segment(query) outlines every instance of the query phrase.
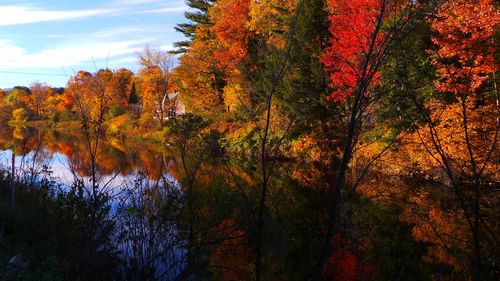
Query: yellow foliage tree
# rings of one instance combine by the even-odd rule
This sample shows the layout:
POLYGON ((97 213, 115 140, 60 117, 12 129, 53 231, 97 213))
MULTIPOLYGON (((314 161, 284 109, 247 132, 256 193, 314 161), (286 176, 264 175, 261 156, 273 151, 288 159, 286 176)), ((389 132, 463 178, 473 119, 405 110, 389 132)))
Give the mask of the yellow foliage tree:
POLYGON ((25 122, 28 117, 26 110, 23 108, 18 108, 14 110, 13 109, 12 116, 12 120, 16 122, 25 122))
POLYGON ((141 122, 143 124, 151 124, 155 119, 157 124, 161 126, 167 116, 167 111, 165 107, 168 100, 169 81, 166 72, 165 74, 159 66, 150 66, 141 70, 140 76, 142 80, 141 86, 142 88, 142 99, 141 122))
POLYGON ((268 43, 276 47, 283 48, 285 43, 285 40, 281 34, 288 29, 288 24, 287 18, 294 13, 297 4, 297 0, 263 0, 259 1, 251 1, 250 6, 250 19, 247 24, 249 29, 256 33, 258 35, 262 36, 267 39, 268 43))
POLYGON ((186 54, 181 57, 179 66, 175 69, 174 73, 176 85, 181 95, 181 99, 186 106, 186 110, 204 116, 212 116, 221 112, 224 108, 222 90, 225 85, 223 72, 219 70, 217 61, 214 57, 214 52, 217 48, 217 44, 211 26, 199 24, 196 29, 196 39, 192 44, 186 54))

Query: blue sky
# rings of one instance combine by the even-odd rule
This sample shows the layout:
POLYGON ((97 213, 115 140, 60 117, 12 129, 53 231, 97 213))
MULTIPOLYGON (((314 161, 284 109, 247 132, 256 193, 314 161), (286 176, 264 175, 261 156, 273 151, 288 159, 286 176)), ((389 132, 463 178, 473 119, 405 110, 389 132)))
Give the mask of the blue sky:
POLYGON ((107 67, 114 69, 125 67, 134 71, 138 69, 136 55, 146 44, 164 49, 171 49, 174 42, 184 39, 182 35, 173 29, 177 23, 186 22, 182 14, 188 9, 183 0, 70 0, 26 1, 0 0, 0 88, 8 88, 18 85, 28 86, 33 81, 45 82, 52 86, 65 86, 67 78, 79 70, 94 72, 98 69, 107 67))

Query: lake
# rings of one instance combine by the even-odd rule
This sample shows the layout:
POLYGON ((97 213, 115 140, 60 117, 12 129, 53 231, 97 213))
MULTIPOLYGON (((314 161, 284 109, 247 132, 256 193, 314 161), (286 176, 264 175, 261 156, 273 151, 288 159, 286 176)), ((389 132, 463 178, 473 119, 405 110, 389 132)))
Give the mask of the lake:
MULTIPOLYGON (((76 177, 88 180, 90 175, 91 159, 87 144, 83 135, 78 132, 42 131, 25 128, 13 128, 6 126, 1 128, 0 147, 0 164, 6 167, 11 167, 12 151, 16 156, 16 166, 17 170, 40 169, 44 166, 50 170, 54 178, 64 184, 70 185, 76 177)), ((98 180, 102 184, 109 184, 115 187, 121 186, 126 179, 140 172, 146 175, 152 180, 157 180, 163 175, 178 175, 177 162, 174 153, 161 144, 112 138, 108 137, 99 141, 98 155, 96 159, 98 180)))

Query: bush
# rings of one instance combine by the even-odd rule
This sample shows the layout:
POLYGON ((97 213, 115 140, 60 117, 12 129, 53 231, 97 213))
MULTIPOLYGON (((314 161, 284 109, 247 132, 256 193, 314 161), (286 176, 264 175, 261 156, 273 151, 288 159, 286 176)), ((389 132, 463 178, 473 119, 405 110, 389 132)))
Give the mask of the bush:
POLYGON ((50 114, 49 118, 51 122, 56 123, 60 121, 60 114, 58 112, 54 112, 50 114))
POLYGON ((73 121, 77 119, 74 113, 69 110, 64 110, 59 113, 59 118, 58 118, 60 122, 67 121, 73 121))
POLYGON ((125 114, 126 112, 126 111, 123 106, 115 105, 111 107, 105 116, 105 120, 109 120, 121 115, 125 114))
MULTIPOLYGON (((119 260, 115 245, 114 236, 115 231, 114 224, 109 218, 109 198, 102 196, 97 199, 88 198, 81 193, 82 184, 75 184, 69 192, 60 192, 57 185, 52 181, 41 178, 36 187, 18 184, 15 210, 9 207, 9 194, 0 194, 0 225, 4 226, 4 231, 0 237, 8 240, 12 248, 6 253, 0 246, 0 258, 3 254, 8 257, 20 253, 24 259, 29 261, 30 265, 26 270, 9 272, 6 279, 1 280, 112 280, 117 275, 119 260)), ((7 172, 0 170, 0 190, 5 190, 9 185, 7 172)), ((2 276, 2 269, 0 264, 0 276, 2 276)))

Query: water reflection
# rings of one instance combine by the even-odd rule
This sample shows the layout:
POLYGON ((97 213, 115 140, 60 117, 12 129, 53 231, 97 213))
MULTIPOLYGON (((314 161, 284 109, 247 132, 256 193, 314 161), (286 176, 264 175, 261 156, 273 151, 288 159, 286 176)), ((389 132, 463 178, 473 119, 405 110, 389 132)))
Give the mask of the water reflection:
MULTIPOLYGON (((88 152, 87 145, 82 134, 76 131, 69 131, 37 130, 20 127, 1 126, 0 131, 0 150, 2 150, 0 158, 1 164, 9 167, 12 152, 16 155, 16 167, 25 171, 27 163, 40 167, 46 164, 53 173, 53 177, 60 179, 62 183, 71 184, 76 176, 88 180, 91 172, 91 156, 88 152)), ((113 182, 109 183, 115 187, 121 186, 127 177, 138 172, 142 172, 152 180, 158 181, 165 174, 173 175, 176 179, 179 175, 177 168, 177 161, 173 153, 161 144, 150 142, 137 141, 107 137, 99 142, 98 154, 96 158, 98 182, 103 183, 113 182)))

